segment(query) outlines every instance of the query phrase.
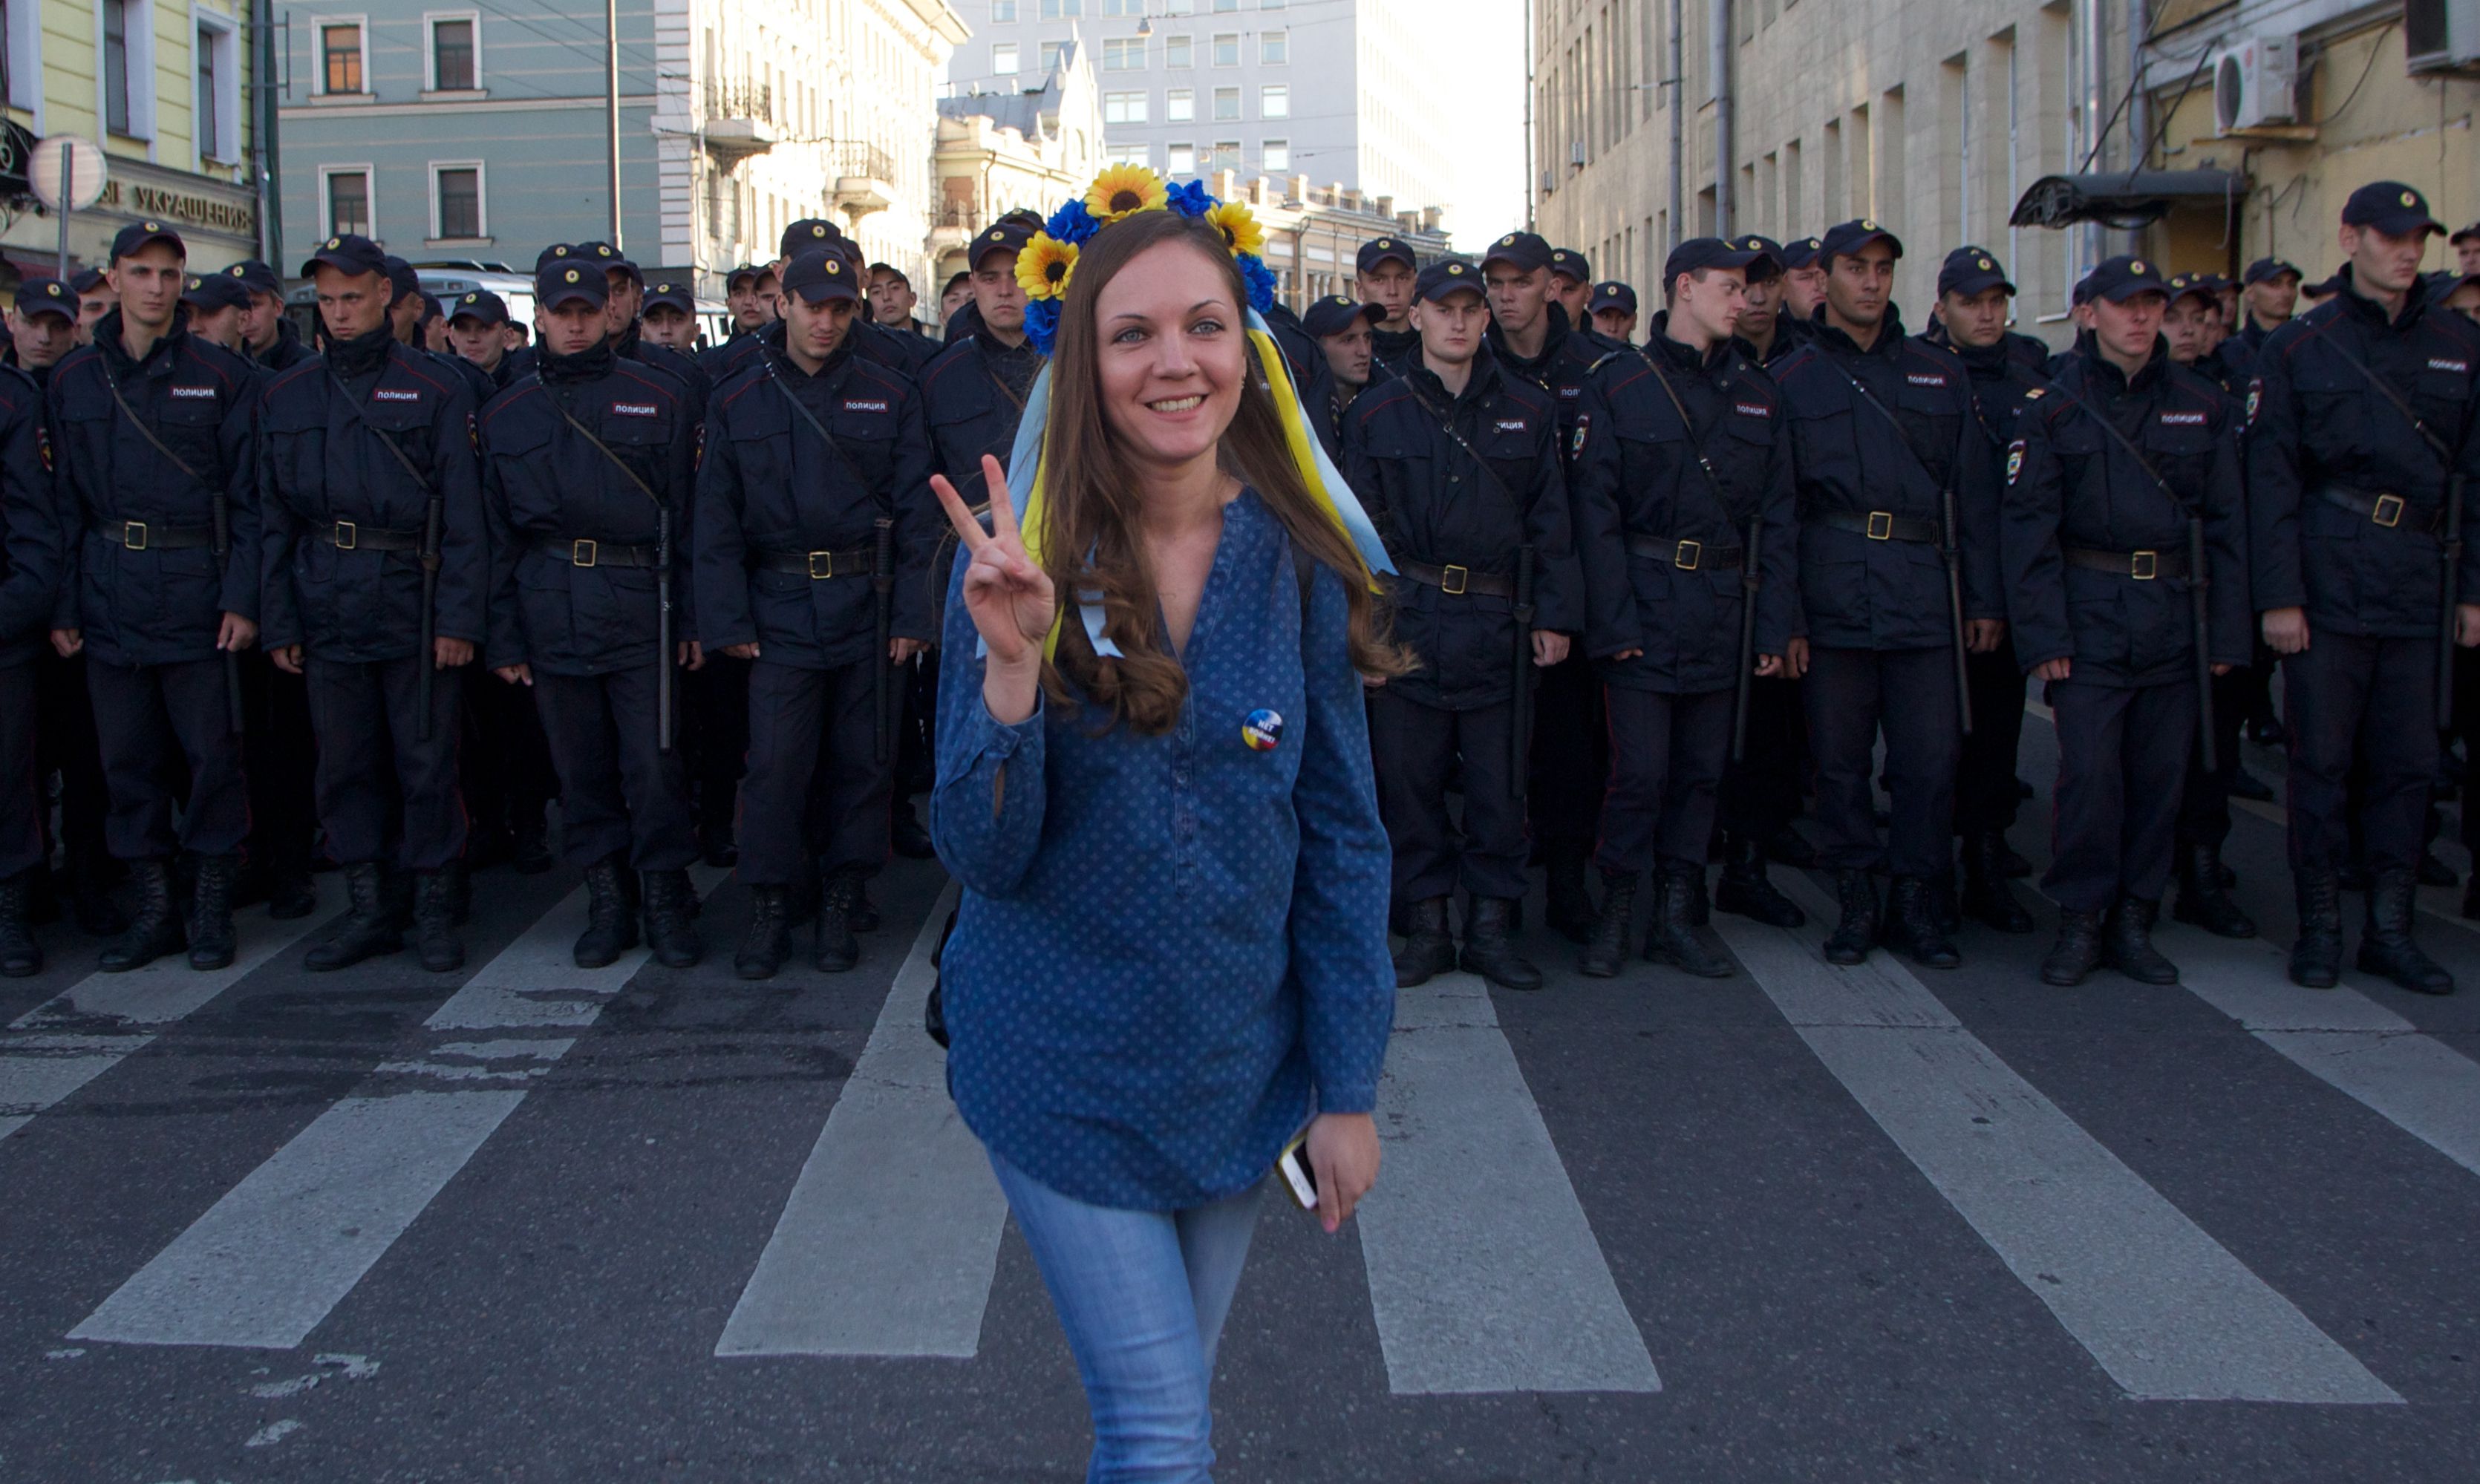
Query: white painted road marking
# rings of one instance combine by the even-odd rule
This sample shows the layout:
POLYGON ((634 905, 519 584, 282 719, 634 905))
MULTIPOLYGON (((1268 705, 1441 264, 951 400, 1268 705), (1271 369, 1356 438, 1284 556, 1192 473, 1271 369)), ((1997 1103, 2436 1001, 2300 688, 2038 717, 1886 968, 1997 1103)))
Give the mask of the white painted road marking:
POLYGON ((1380 1089, 1379 1125, 1383 1146, 1384 1174, 1356 1211, 1373 1311, 1394 1394, 1508 1392, 1655 1392, 1662 1384, 1496 1017, 1485 984, 1471 975, 1455 973, 1397 996, 1396 1027, 1380 1089))
POLYGON ((975 1355, 1008 1209, 981 1146, 961 1119, 944 1087, 944 1055, 923 1033, 924 1003, 936 974, 929 959, 959 891, 951 883, 934 904, 891 986, 866 1047, 843 1086, 714 1349, 718 1356, 788 1355, 969 1357, 975 1355))
MULTIPOLYGON (((2122 1389, 2137 1399, 2400 1404, 2401 1397, 1992 1053, 1904 968, 1881 951, 1851 969, 1826 965, 1813 937, 1717 912, 1716 928, 1797 1034, 1914 1164, 2122 1389)), ((1777 882, 1816 917, 1831 921, 1837 908, 1804 874, 1786 871, 1777 882)))
MULTIPOLYGON (((224 1196, 73 1331, 74 1338, 123 1343, 291 1348, 299 1345, 396 1241, 527 1095, 522 1087, 450 1092, 401 1091, 348 1098, 328 1109, 224 1196)), ((429 1029, 531 1029, 547 1024, 589 1024, 649 959, 642 945, 602 970, 580 970, 566 960, 588 894, 580 886, 478 972, 427 1021, 429 1029), (546 1020, 546 1007, 584 1019, 546 1020)), ((442 1046, 443 1061, 391 1064, 385 1075, 431 1074, 448 1081, 471 1076, 475 1058, 520 1060, 530 1067, 548 1066, 567 1051, 574 1040, 530 1040, 442 1046)), ((693 874, 702 892, 725 875, 703 867, 693 874)))

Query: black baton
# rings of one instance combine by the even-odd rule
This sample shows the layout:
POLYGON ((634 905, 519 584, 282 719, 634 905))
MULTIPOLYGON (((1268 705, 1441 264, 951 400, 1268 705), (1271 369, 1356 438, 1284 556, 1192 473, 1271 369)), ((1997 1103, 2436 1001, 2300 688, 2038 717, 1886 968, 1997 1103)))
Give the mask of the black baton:
POLYGON ((1941 553, 1945 560, 1951 624, 1955 678, 1962 735, 1969 736, 1973 729, 1971 690, 1968 671, 1964 610, 1960 585, 1960 552, 1956 497, 1950 481, 1942 492, 1941 553))
POLYGON ((1531 636, 1534 616, 1537 553, 1533 545, 1519 547, 1511 611, 1515 623, 1513 698, 1511 725, 1511 789, 1512 797, 1521 803, 1527 796, 1531 721, 1531 693, 1534 668, 1531 636))
POLYGON ((1742 619, 1730 759, 1735 762, 1744 761, 1746 739, 1755 659, 1754 645, 1758 595, 1761 582, 1759 568, 1762 515, 1749 518, 1744 543, 1742 580, 1744 606, 1742 619))
POLYGON ((890 650, 893 582, 891 519, 883 516, 874 522, 875 531, 872 565, 875 649, 873 657, 874 755, 877 763, 887 763, 891 749, 890 701, 891 692, 890 650))

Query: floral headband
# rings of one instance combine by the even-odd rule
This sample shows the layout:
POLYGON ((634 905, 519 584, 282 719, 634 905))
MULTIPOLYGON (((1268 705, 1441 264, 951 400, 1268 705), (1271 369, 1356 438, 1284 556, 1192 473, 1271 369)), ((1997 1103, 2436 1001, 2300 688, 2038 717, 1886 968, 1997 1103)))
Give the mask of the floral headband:
POLYGON ((1220 201, 1206 191, 1201 180, 1175 186, 1144 166, 1115 164, 1098 175, 1081 197, 1072 198, 1049 216, 1043 231, 1034 235, 1017 260, 1017 277, 1027 295, 1026 333, 1037 350, 1046 356, 1052 352, 1059 318, 1081 246, 1104 227, 1144 212, 1170 209, 1189 217, 1202 217, 1219 229, 1247 285, 1251 308, 1262 315, 1273 307, 1278 280, 1263 261, 1264 232, 1244 203, 1220 201))

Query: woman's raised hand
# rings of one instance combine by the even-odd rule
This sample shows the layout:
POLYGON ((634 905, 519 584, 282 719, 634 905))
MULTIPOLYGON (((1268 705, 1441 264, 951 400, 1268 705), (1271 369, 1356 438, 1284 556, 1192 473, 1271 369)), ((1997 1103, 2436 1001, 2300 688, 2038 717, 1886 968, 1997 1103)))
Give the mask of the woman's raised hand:
POLYGON ((985 645, 991 667, 1026 668, 1038 662, 1056 612, 1056 596, 1049 576, 1025 553, 1002 466, 995 456, 983 456, 984 486, 989 493, 993 530, 986 534, 959 493, 943 476, 933 474, 931 482, 952 525, 971 557, 961 587, 967 607, 985 645))

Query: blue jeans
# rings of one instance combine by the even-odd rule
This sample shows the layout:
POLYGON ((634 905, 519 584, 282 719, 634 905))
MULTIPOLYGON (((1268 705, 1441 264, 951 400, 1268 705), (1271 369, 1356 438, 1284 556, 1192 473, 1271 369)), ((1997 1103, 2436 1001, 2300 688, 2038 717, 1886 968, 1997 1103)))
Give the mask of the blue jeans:
POLYGON ((1211 1479, 1209 1387, 1219 1337, 1245 1263, 1264 1185, 1211 1205, 1167 1213, 1111 1209, 1079 1202, 1038 1182, 994 1154, 990 1162, 1046 1283, 1080 1372, 1096 1434, 1087 1484, 1194 1484, 1211 1479))

